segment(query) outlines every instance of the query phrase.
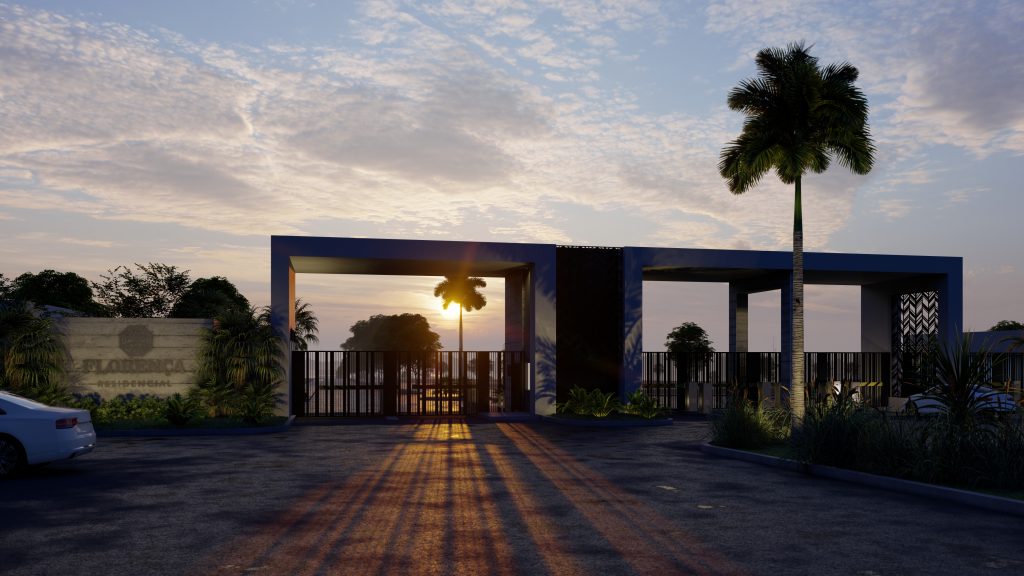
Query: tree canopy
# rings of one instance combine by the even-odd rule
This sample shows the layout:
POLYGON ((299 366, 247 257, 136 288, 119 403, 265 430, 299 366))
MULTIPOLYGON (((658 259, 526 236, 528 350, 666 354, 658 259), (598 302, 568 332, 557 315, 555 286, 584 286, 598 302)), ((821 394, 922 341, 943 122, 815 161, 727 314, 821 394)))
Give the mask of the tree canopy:
POLYGON ((1007 331, 1024 330, 1024 324, 1018 321, 1008 320, 1000 320, 988 330, 991 331, 1007 331))
POLYGON ((70 309, 86 314, 103 316, 108 315, 103 307, 93 299, 93 289, 85 278, 73 272, 58 272, 51 269, 47 269, 35 274, 27 272, 8 282, 5 290, 7 298, 32 303, 39 306, 47 305, 70 309))
POLYGON ((433 351, 441 348, 439 335, 431 330, 429 323, 425 317, 419 314, 404 313, 397 315, 374 315, 366 320, 360 320, 351 326, 352 336, 342 343, 341 348, 348 350, 387 351, 433 351))
POLYGON ((101 275, 102 282, 92 284, 97 300, 109 310, 113 316, 130 318, 153 317, 166 317, 191 284, 188 270, 180 271, 174 266, 157 263, 143 265, 135 263, 135 271, 125 266, 119 266, 108 271, 107 275, 101 275))
POLYGON ((674 356, 685 354, 704 354, 714 352, 714 348, 705 330, 697 324, 692 322, 685 322, 668 333, 665 345, 668 351, 674 356))
POLYGON ((167 316, 174 318, 214 318, 229 309, 236 308, 245 310, 249 308, 250 304, 246 297, 239 292, 233 283, 224 277, 216 276, 208 278, 199 278, 190 284, 175 303, 167 316))

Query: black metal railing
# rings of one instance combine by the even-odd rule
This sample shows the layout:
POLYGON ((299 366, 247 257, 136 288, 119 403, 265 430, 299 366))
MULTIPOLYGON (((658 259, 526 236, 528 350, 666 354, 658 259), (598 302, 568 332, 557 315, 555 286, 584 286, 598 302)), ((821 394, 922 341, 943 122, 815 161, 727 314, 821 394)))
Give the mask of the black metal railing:
POLYGON ((528 410, 528 397, 525 353, 518 351, 464 352, 356 351, 294 351, 292 355, 292 386, 293 412, 300 416, 387 416, 410 415, 455 415, 528 410))
MULTIPOLYGON (((643 379, 644 389, 656 398, 661 406, 674 410, 706 411, 709 392, 711 408, 721 408, 725 406, 731 393, 736 392, 751 398, 768 397, 777 400, 779 395, 781 352, 720 352, 673 357, 669 352, 644 352, 643 357, 644 366, 643 379)), ((863 388, 864 401, 872 405, 885 406, 890 388, 890 361, 888 353, 836 353, 813 352, 805 354, 805 379, 813 398, 827 393, 834 382, 881 382, 881 386, 867 386, 863 388)))

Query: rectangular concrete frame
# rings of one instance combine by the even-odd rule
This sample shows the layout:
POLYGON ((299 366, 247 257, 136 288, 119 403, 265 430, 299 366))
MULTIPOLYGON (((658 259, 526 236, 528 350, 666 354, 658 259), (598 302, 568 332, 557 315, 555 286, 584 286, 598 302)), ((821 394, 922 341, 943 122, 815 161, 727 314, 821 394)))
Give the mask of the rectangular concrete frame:
MULTIPOLYGON (((555 406, 556 342, 556 245, 538 244, 271 236, 271 306, 276 327, 285 335, 294 324, 295 273, 320 273, 442 276, 449 273, 506 279, 505 350, 524 350, 531 361, 529 372, 532 405, 536 414, 552 414, 555 406)), ((729 283, 730 351, 747 351, 747 295, 777 289, 781 292, 783 384, 788 385, 792 263, 791 252, 625 247, 623 251, 623 353, 620 392, 623 397, 640 387, 642 378, 642 311, 643 281, 715 282, 729 283)), ((947 341, 959 334, 963 323, 962 258, 948 257, 819 253, 805 252, 805 284, 861 286, 861 352, 891 351, 892 296, 923 291, 936 291, 939 297, 939 339, 947 341)), ((289 399, 286 410, 291 413, 290 387, 284 384, 282 391, 289 399)))
MULTIPOLYGON (((286 335, 294 325, 295 273, 443 276, 447 274, 504 278, 506 294, 506 350, 523 350, 531 360, 528 375, 533 411, 538 414, 552 414, 555 406, 555 245, 498 243, 279 236, 271 236, 271 307, 276 328, 286 335)), ((290 357, 288 373, 282 392, 289 398, 287 406, 288 414, 292 413, 290 393, 290 357)))
MULTIPOLYGON (((788 385, 791 378, 791 314, 792 252, 627 247, 623 249, 624 315, 623 339, 626 344, 623 361, 622 394, 629 394, 642 384, 642 281, 717 282, 729 284, 730 351, 747 351, 747 296, 753 293, 780 289, 782 385, 788 385)), ((963 325, 963 263, 960 257, 944 257, 824 253, 807 252, 804 256, 805 285, 852 285, 861 287, 861 352, 891 352, 892 315, 891 300, 893 296, 924 291, 938 292, 939 312, 938 339, 948 342, 957 336, 963 325)))

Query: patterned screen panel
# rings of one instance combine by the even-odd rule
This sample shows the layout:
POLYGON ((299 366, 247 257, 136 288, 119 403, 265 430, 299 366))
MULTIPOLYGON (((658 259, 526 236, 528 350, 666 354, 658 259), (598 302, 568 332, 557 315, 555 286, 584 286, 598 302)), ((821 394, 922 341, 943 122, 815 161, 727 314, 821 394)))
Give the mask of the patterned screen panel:
POLYGON ((893 297, 893 328, 892 355, 893 395, 903 395, 902 385, 906 382, 909 394, 929 386, 931 380, 930 355, 937 334, 939 321, 938 293, 933 291, 897 295, 893 297))

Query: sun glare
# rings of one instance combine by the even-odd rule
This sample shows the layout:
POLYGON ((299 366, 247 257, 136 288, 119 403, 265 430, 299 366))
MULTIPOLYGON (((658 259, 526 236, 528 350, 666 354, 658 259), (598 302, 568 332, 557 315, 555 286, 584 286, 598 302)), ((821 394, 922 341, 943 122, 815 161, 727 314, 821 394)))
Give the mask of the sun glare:
POLYGON ((442 318, 449 320, 457 319, 459 314, 459 307, 458 303, 453 302, 449 304, 447 309, 443 308, 443 305, 439 304, 439 307, 442 318))

